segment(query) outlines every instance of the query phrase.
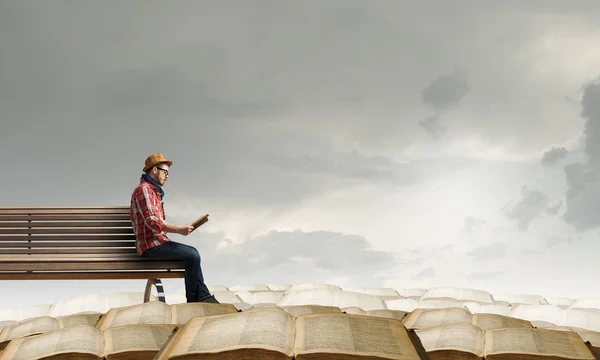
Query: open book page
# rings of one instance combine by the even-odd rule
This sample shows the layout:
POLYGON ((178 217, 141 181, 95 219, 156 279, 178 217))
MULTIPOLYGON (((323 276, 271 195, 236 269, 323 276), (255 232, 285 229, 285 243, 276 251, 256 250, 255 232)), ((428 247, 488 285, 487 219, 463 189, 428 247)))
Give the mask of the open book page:
POLYGON ((567 359, 590 360, 596 360, 592 354, 578 334, 573 332, 541 329, 513 328, 497 329, 490 330, 485 333, 485 344, 484 351, 487 358, 493 359, 493 354, 521 354, 540 355, 562 357, 567 359))
POLYGON ((405 317, 403 321, 405 326, 410 329, 419 329, 444 325, 447 324, 460 322, 467 323, 472 323, 472 315, 466 308, 454 307, 452 308, 417 308, 405 317))
POLYGON ((139 324, 135 325, 126 325, 107 329, 104 333, 105 344, 104 351, 107 357, 118 353, 138 351, 143 351, 158 352, 163 346, 176 327, 174 324, 139 324))
POLYGON ((17 339, 10 342, 0 356, 0 360, 35 359, 42 358, 63 353, 72 353, 93 355, 99 359, 103 359, 103 335, 101 331, 92 326, 86 325, 78 325, 56 330, 41 334, 17 339))
POLYGON ((589 341, 594 348, 596 349, 600 349, 600 332, 583 330, 578 330, 580 331, 577 331, 584 341, 589 341))
POLYGON ((505 328, 533 328, 533 325, 527 320, 510 317, 497 314, 478 313, 472 316, 472 323, 476 326, 485 331, 487 330, 505 328))
POLYGON ((315 305, 293 305, 289 306, 285 306, 281 308, 286 311, 295 317, 302 315, 314 314, 335 313, 344 313, 340 308, 335 306, 315 305))
POLYGON ((238 312, 236 307, 231 304, 198 303, 181 303, 171 305, 171 312, 172 314, 171 323, 183 326, 188 320, 195 316, 206 316, 223 315, 238 312))
POLYGON ((408 312, 403 311, 399 310, 385 309, 378 309, 376 310, 368 310, 365 315, 370 316, 383 317, 395 319, 402 320, 405 318, 408 313, 408 312))
POLYGON ((23 321, 23 322, 3 328, 0 332, 0 343, 13 339, 19 338, 31 335, 43 333, 54 330, 59 328, 58 321, 52 317, 46 316, 42 316, 23 321))
POLYGON ((70 315, 62 317, 57 319, 59 328, 63 328, 76 325, 86 325, 95 326, 102 315, 103 314, 73 314, 75 315, 70 315))
POLYGON ((254 309, 250 311, 231 314, 206 317, 192 317, 178 332, 177 341, 168 355, 169 358, 186 354, 202 354, 240 349, 265 349, 279 352, 291 357, 294 338, 294 318, 288 313, 280 309, 268 307, 254 309))
POLYGON ((168 304, 158 301, 149 302, 123 307, 110 309, 100 320, 96 326, 101 330, 105 330, 109 328, 125 325, 140 324, 171 324, 171 308, 168 304))
POLYGON ((317 353, 330 354, 340 354, 366 356, 377 356, 384 359, 415 360, 421 359, 409 337, 406 329, 400 320, 342 313, 343 314, 323 314, 303 315, 296 318, 296 335, 294 351, 298 360, 303 359, 302 355, 308 355, 317 353))
POLYGON ((252 305, 252 308, 269 307, 276 307, 281 309, 281 307, 276 304, 272 303, 257 303, 252 305))
POLYGON ((467 323, 455 323, 446 325, 418 330, 416 332, 424 347, 427 352, 443 350, 453 350, 471 353, 483 358, 484 348, 484 332, 479 328, 474 325, 467 323))
POLYGON ((163 360, 174 359, 171 355, 172 349, 173 351, 174 346, 178 344, 180 340, 182 335, 182 331, 185 327, 189 327, 189 322, 183 327, 178 326, 174 329, 172 334, 168 338, 163 346, 155 356, 153 360, 163 360))
POLYGON ((366 315, 367 313, 368 312, 356 306, 351 306, 349 307, 345 307, 341 308, 342 311, 349 314, 362 315, 366 315))

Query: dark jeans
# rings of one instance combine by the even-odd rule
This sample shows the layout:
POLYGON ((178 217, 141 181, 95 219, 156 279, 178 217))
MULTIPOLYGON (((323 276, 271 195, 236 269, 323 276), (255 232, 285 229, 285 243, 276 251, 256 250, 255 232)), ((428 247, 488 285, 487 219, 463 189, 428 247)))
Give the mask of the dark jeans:
POLYGON ((182 259, 185 263, 185 269, 184 276, 187 302, 199 302, 211 296, 208 288, 204 282, 203 276, 200 263, 201 261, 199 253, 196 248, 188 245, 171 241, 158 246, 148 249, 141 256, 157 258, 182 259))

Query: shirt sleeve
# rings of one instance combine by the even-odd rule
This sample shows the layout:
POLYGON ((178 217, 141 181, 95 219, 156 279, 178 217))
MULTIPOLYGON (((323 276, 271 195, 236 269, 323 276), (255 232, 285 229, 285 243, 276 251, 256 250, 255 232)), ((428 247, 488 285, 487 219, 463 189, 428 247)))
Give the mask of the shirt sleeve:
POLYGON ((152 205, 156 200, 156 194, 151 194, 146 187, 142 187, 136 194, 135 199, 138 208, 141 213, 144 220, 144 224, 148 227, 157 232, 162 232, 166 224, 165 220, 160 218, 152 205))

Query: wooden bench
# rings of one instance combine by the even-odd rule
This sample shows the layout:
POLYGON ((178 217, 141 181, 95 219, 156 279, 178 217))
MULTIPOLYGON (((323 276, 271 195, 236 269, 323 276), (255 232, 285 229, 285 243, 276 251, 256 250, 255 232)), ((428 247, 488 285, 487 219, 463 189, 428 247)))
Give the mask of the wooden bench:
POLYGON ((129 206, 115 206, 109 207, 93 206, 91 207, 0 207, 0 280, 64 280, 87 279, 147 279, 144 297, 144 302, 149 302, 152 286, 156 287, 159 301, 165 302, 165 298, 161 278, 184 278, 184 263, 180 260, 163 259, 159 260, 138 256, 135 249, 135 238, 129 216, 129 206))

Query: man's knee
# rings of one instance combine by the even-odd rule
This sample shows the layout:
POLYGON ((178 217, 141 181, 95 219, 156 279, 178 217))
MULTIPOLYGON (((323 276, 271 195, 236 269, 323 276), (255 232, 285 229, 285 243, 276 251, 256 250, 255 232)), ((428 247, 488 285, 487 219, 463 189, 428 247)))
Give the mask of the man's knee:
POLYGON ((189 247, 186 251, 186 260, 192 262, 200 262, 200 255, 197 249, 192 247, 189 247))

